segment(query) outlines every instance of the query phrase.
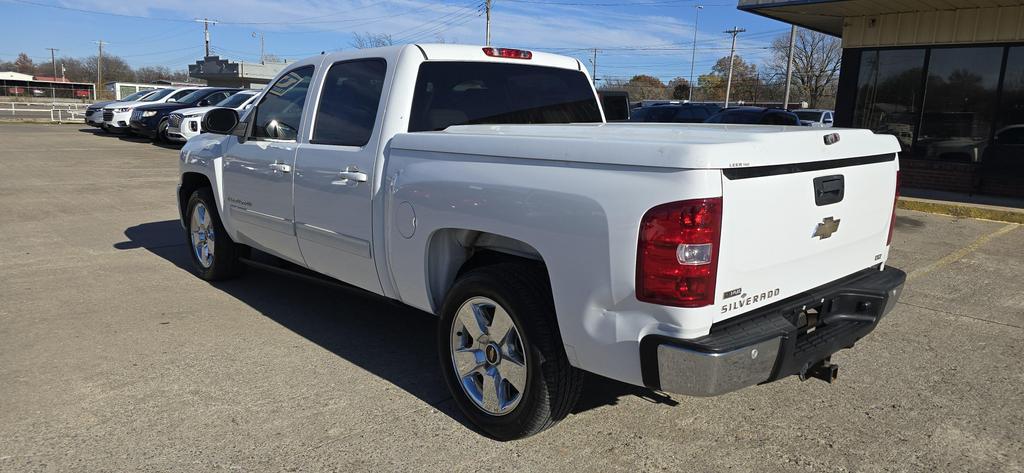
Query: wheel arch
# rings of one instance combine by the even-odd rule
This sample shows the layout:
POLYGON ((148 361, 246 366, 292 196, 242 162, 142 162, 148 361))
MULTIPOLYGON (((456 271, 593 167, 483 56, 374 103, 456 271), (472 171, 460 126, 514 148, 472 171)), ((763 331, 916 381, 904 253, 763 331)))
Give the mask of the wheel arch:
POLYGON ((473 269, 504 262, 521 262, 540 265, 548 279, 545 283, 550 286, 550 277, 545 259, 533 245, 519 239, 485 231, 454 228, 443 228, 435 231, 428 240, 426 251, 426 276, 427 292, 434 312, 439 311, 456 279, 461 275, 473 269))
POLYGON ((197 190, 204 187, 209 187, 213 191, 213 186, 207 175, 197 172, 188 171, 182 174, 181 179, 181 186, 178 193, 178 200, 179 216, 182 222, 185 222, 185 216, 187 212, 188 202, 191 195, 197 190))

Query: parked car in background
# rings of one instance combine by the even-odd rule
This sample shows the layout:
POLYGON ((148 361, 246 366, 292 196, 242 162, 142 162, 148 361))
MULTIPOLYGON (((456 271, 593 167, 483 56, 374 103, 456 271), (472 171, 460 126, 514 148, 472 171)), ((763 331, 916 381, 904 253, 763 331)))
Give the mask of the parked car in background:
POLYGON ((169 141, 184 142, 190 138, 203 132, 201 122, 205 113, 214 108, 233 108, 241 115, 250 107, 255 98, 260 92, 256 90, 243 90, 211 106, 188 108, 175 111, 169 115, 166 136, 169 141))
POLYGON ((718 105, 710 104, 681 103, 683 104, 661 104, 642 107, 631 112, 629 121, 634 122, 684 123, 702 123, 721 109, 718 105))
POLYGON ((624 91, 598 91, 598 95, 601 101, 602 108, 607 121, 629 121, 631 114, 631 105, 628 92, 624 91))
POLYGON ((85 113, 85 123, 91 126, 100 127, 104 124, 103 115, 103 108, 108 105, 121 102, 130 102, 140 100, 156 92, 156 89, 147 89, 136 92, 130 95, 126 96, 119 100, 113 100, 96 102, 88 106, 85 113))
POLYGON ((782 125, 801 126, 800 120, 796 114, 783 109, 779 109, 743 106, 744 107, 732 107, 722 110, 709 118, 704 122, 711 123, 751 124, 772 125, 782 125))
POLYGON ((209 106, 220 102, 240 91, 238 88, 206 87, 195 90, 185 96, 172 101, 143 105, 134 108, 129 123, 132 133, 147 137, 159 142, 165 142, 169 140, 167 133, 169 124, 169 115, 175 111, 188 108, 209 106))
POLYGON ((801 125, 813 127, 832 127, 834 120, 834 112, 830 110, 818 109, 800 109, 791 111, 796 114, 800 121, 801 125))
POLYGON ((107 105, 103 109, 103 118, 104 122, 102 128, 106 131, 111 132, 115 131, 122 132, 130 131, 129 121, 133 111, 136 107, 144 105, 163 103, 179 99, 198 89, 200 87, 179 87, 177 88, 167 88, 159 89, 153 93, 139 100, 130 102, 119 102, 107 105))

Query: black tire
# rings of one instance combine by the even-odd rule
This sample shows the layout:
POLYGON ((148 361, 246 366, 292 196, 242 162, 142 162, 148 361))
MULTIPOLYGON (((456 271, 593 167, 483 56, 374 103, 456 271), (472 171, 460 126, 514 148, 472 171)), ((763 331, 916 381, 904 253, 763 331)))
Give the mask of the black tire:
POLYGON ((565 353, 557 323, 548 278, 545 270, 539 264, 525 263, 500 263, 471 270, 457 279, 447 296, 442 309, 438 332, 439 357, 443 375, 458 407, 475 426, 494 439, 505 441, 528 437, 552 426, 570 413, 580 395, 584 373, 570 365, 565 353), (526 386, 517 405, 509 412, 501 415, 494 415, 484 411, 467 395, 453 366, 452 335, 457 312, 464 302, 477 297, 485 297, 497 303, 510 315, 522 340, 522 349, 526 354, 526 386))
POLYGON ((167 129, 169 125, 168 121, 169 120, 165 118, 159 122, 156 133, 154 139, 155 143, 165 143, 169 142, 167 135, 167 129))
POLYGON ((190 196, 187 206, 185 225, 185 234, 194 269, 197 275, 205 280, 212 281, 229 279, 240 275, 245 267, 239 258, 246 255, 248 248, 232 241, 224 228, 218 213, 215 200, 210 188, 206 187, 197 190, 190 196), (191 228, 193 216, 200 204, 207 210, 209 221, 214 231, 214 250, 209 266, 200 261, 200 257, 193 240, 191 228))

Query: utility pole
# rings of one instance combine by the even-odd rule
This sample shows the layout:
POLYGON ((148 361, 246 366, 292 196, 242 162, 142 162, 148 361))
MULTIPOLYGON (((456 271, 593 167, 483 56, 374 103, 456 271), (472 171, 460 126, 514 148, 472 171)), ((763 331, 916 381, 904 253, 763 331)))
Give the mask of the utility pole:
POLYGON ((788 54, 788 60, 786 70, 786 84, 785 89, 784 104, 783 108, 788 110, 790 99, 792 75, 792 70, 794 54, 796 33, 796 25, 791 26, 790 40, 788 54))
POLYGON ((265 65, 265 60, 264 37, 264 33, 262 32, 256 33, 258 32, 254 32, 250 34, 254 38, 256 38, 258 33, 260 42, 260 63, 265 65))
POLYGON ((217 24, 217 20, 210 20, 207 18, 201 19, 203 20, 197 19, 194 21, 204 23, 204 33, 205 53, 205 57, 210 57, 210 39, 209 28, 208 30, 210 24, 217 24))
POLYGON ((692 102, 693 98, 693 90, 695 86, 694 81, 694 73, 695 59, 697 40, 699 13, 703 8, 703 6, 697 4, 696 9, 694 27, 694 37, 691 58, 691 68, 690 73, 688 102, 692 102))
MULTIPOLYGON (((54 48, 44 48, 51 51, 51 60, 53 71, 53 79, 56 83, 57 79, 57 72, 55 58, 55 52, 60 49, 54 48)), ((56 88, 54 83, 51 87, 52 99, 55 102, 55 90, 56 88)))
POLYGON ((103 88, 102 73, 103 50, 104 40, 98 40, 93 42, 99 45, 99 50, 97 60, 97 83, 95 93, 96 97, 94 98, 98 99, 98 92, 103 88))
POLYGON ((597 59, 598 49, 594 47, 593 51, 593 55, 591 60, 593 77, 592 78, 593 84, 596 89, 597 75, 597 59))
POLYGON ((485 45, 490 47, 491 41, 491 16, 492 0, 486 0, 486 30, 485 45))
POLYGON ((731 90, 731 85, 732 81, 734 60, 738 34, 747 31, 744 29, 735 27, 724 32, 732 35, 732 43, 730 55, 729 64, 727 83, 724 105, 725 109, 729 106, 729 102, 731 90))

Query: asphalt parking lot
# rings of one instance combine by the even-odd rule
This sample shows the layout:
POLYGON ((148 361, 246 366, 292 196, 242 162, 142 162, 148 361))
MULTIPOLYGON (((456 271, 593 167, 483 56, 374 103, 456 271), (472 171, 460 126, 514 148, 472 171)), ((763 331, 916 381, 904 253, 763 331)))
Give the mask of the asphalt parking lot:
POLYGON ((1024 374, 1020 362, 1024 339, 1024 230, 1019 225, 900 211, 891 264, 907 271, 910 279, 900 304, 872 335, 832 359, 842 366, 837 384, 790 379, 709 399, 669 396, 591 376, 574 414, 550 431, 522 441, 497 444, 468 428, 441 382, 433 341, 435 322, 431 316, 356 293, 254 269, 240 280, 210 285, 193 276, 174 204, 177 150, 137 140, 100 135, 82 126, 0 124, 0 403, 0 471, 482 471, 948 471, 1024 471, 1024 374))

